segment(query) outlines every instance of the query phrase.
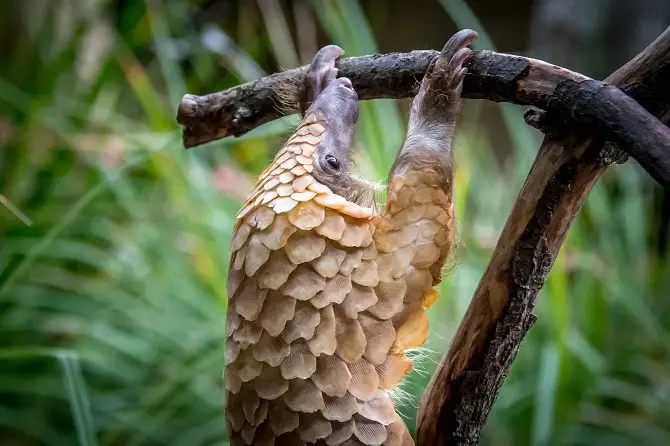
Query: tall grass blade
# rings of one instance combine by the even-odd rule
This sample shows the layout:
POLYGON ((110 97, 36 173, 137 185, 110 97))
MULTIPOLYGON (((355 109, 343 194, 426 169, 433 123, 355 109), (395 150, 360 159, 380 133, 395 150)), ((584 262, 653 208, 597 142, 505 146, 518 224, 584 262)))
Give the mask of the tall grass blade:
POLYGON ((56 357, 62 371, 65 388, 68 400, 71 408, 74 421, 80 446, 97 446, 96 433, 85 383, 81 371, 79 360, 76 354, 71 351, 61 351, 56 353, 56 357))

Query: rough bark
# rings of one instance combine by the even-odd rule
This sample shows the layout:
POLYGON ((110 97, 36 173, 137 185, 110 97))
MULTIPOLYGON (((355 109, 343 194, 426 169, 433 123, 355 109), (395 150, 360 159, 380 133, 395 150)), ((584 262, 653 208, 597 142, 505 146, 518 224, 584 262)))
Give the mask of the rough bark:
MULTIPOLYGON (((589 137, 570 135, 559 141, 546 137, 498 241, 490 262, 447 353, 443 358, 425 393, 421 403, 417 425, 418 445, 477 445, 489 413, 522 341, 536 317, 532 313, 536 298, 559 251, 569 227, 591 189, 610 164, 622 155, 617 148, 605 142, 597 127, 589 137)), ((611 75, 606 81, 622 89, 657 117, 664 117, 670 109, 670 27, 661 36, 634 59, 611 75)), ((580 84, 565 80, 559 91, 581 85, 587 91, 609 88, 593 81, 580 84)), ((664 135, 668 128, 659 131, 664 135)), ((670 148, 665 146, 666 156, 670 148)))

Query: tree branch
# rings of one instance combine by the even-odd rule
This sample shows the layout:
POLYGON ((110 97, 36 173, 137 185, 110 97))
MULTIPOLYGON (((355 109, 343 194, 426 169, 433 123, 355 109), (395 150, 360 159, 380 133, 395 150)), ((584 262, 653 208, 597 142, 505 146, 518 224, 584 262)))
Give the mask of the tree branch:
MULTIPOLYGON (((298 68, 269 75, 260 79, 222 91, 202 96, 185 94, 178 109, 177 120, 183 127, 183 141, 187 148, 230 136, 240 136, 259 126, 288 114, 297 112, 298 99, 302 93, 304 74, 308 66, 298 68)), ((483 99, 544 107, 557 84, 566 78, 577 81, 589 79, 579 74, 533 59, 488 51, 475 51, 466 63, 469 71, 464 83, 463 96, 467 98, 483 99)), ((402 99, 414 96, 429 63, 439 52, 432 50, 421 50, 407 53, 379 54, 341 59, 337 63, 340 76, 350 78, 361 100, 388 98, 402 99)))
MULTIPOLYGON (((447 353, 425 392, 420 408, 417 424, 418 445, 473 445, 477 443, 495 400, 523 339, 535 320, 532 312, 536 298, 559 251, 569 227, 591 189, 606 169, 621 153, 597 135, 587 138, 571 135, 559 141, 546 137, 497 243, 490 262, 447 353)), ((621 88, 657 117, 665 117, 670 109, 670 27, 662 35, 634 59, 609 77, 607 81, 621 88)), ((578 112, 590 114, 610 132, 633 130, 623 128, 625 119, 637 115, 637 108, 632 115, 622 110, 618 116, 613 107, 628 106, 628 98, 621 100, 619 91, 595 81, 582 82, 562 81, 557 93, 552 93, 550 100, 559 100, 564 92, 578 112), (598 106, 610 100, 610 94, 617 97, 601 111, 589 111, 588 95, 595 93, 598 106), (582 99, 572 102, 581 93, 582 99)), ((666 136, 667 128, 659 129, 659 134, 666 136)), ((629 138, 645 137, 631 133, 629 138)), ((664 146, 666 158, 670 148, 664 146)), ((629 125, 642 124, 636 120, 629 125)), ((563 102, 559 108, 568 106, 563 102)), ((638 142, 630 140, 632 146, 638 142)))
MULTIPOLYGON (((665 187, 670 189, 670 139, 670 131, 648 112, 613 87, 592 81, 583 75, 538 60, 488 51, 477 51, 467 60, 468 73, 465 79, 463 97, 535 106, 571 122, 577 122, 598 130, 603 138, 610 139, 633 156, 651 175, 665 187)), ((176 118, 183 127, 183 141, 187 148, 229 136, 239 136, 267 122, 297 111, 298 98, 303 94, 303 76, 307 66, 267 76, 259 80, 206 96, 184 95, 176 118)), ((404 98, 413 96, 428 65, 437 51, 414 51, 409 53, 395 53, 341 59, 339 63, 340 76, 350 77, 361 99, 386 98, 404 98)), ((654 99, 643 97, 647 101, 654 99)))

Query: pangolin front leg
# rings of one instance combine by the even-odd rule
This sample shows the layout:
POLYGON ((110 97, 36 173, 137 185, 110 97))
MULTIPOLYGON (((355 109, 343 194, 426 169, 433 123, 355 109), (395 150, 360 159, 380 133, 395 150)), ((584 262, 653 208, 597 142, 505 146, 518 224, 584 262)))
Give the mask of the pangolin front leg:
MULTIPOLYGON (((391 178, 390 200, 383 214, 375 216, 367 204, 371 186, 353 171, 350 149, 351 138, 358 115, 358 99, 349 79, 336 78, 335 61, 343 51, 332 45, 317 52, 307 76, 307 95, 301 105, 304 117, 294 133, 260 177, 238 216, 231 244, 232 255, 228 283, 229 304, 226 326, 227 335, 225 381, 227 425, 232 445, 409 445, 414 444, 385 390, 398 384, 408 369, 403 349, 417 341, 405 342, 407 328, 415 318, 413 295, 421 287, 411 271, 438 272, 450 231, 449 214, 432 208, 450 207, 450 164, 445 168, 445 156, 432 155, 451 147, 441 139, 453 131, 443 132, 430 126, 445 123, 436 119, 422 124, 436 108, 429 101, 441 104, 445 122, 457 111, 430 92, 440 76, 451 76, 444 93, 460 92, 461 68, 463 52, 439 57, 414 103, 407 142, 400 153, 391 178), (397 237, 403 223, 415 223, 421 228, 414 239, 397 237), (430 240, 441 252, 431 264, 423 246, 430 240), (419 205, 432 209, 410 219, 401 215, 419 205), (395 255, 410 246, 410 262, 404 266, 395 255), (419 194, 416 200, 405 201, 400 195, 409 187, 419 194), (420 142, 411 136, 428 128, 434 136, 420 142), (421 176, 421 168, 433 162, 424 179, 415 180, 414 174, 421 176), (435 188, 427 203, 422 186, 435 188), (408 179, 399 188, 399 178, 408 179)), ((416 301, 428 304, 423 295, 416 301)))
POLYGON ((374 240, 378 253, 377 259, 379 283, 376 288, 376 294, 392 319, 396 337, 385 362, 380 368, 380 387, 386 389, 395 388, 413 364, 404 353, 408 350, 423 345, 428 335, 429 323, 425 309, 432 305, 438 296, 434 286, 440 283, 443 266, 452 249, 455 221, 453 203, 453 157, 452 146, 455 127, 459 115, 462 85, 466 70, 462 65, 471 52, 467 46, 479 35, 471 30, 462 30, 451 38, 429 68, 413 101, 406 139, 392 167, 389 177, 387 204, 381 215, 374 217, 376 229, 374 240))

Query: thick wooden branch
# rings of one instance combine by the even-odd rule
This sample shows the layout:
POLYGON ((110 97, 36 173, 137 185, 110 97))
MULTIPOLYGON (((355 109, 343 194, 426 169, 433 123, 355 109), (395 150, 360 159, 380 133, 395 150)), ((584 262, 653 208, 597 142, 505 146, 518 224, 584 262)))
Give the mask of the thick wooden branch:
MULTIPOLYGON (((670 133, 656 118, 614 87, 600 84, 574 72, 537 60, 488 51, 476 51, 466 63, 469 71, 464 84, 464 97, 536 106, 566 120, 591 126, 630 154, 663 186, 670 189, 670 133)), ((228 136, 239 136, 262 124, 296 111, 303 84, 302 79, 306 66, 296 69, 278 73, 220 92, 204 96, 185 95, 179 107, 177 120, 183 127, 184 146, 190 147, 228 136)), ((396 53, 342 59, 339 63, 340 75, 351 79, 361 99, 412 97, 436 51, 414 51, 409 53, 396 53)))
MULTIPOLYGON (((606 169, 621 153, 603 140, 601 135, 582 138, 571 135, 559 141, 546 137, 498 241, 490 262, 447 353, 443 359, 424 394, 417 423, 418 445, 473 445, 477 443, 494 402, 522 341, 536 318, 532 313, 536 298, 559 251, 569 227, 591 189, 606 169)), ((656 117, 667 116, 670 106, 670 27, 661 36, 634 59, 609 77, 607 81, 623 89, 656 117)), ((628 107, 628 99, 621 99, 619 91, 595 81, 578 82, 563 80, 549 100, 560 101, 563 93, 570 97, 570 104, 578 104, 575 113, 586 113, 609 132, 631 132, 626 138, 646 138, 643 134, 634 135, 635 130, 625 128, 626 118, 634 119, 629 123, 647 128, 644 114, 638 115, 638 110, 615 110, 617 106, 628 107), (585 103, 594 93, 599 106, 612 99, 610 103, 598 110, 585 103)), ((667 136, 667 128, 660 128, 653 120, 651 125, 663 138, 667 136)), ((627 141, 633 146, 640 141, 627 141)), ((568 107, 564 102, 557 107, 568 107)))
MULTIPOLYGON (((192 147, 229 136, 240 136, 261 125, 284 115, 297 112, 298 99, 302 93, 303 84, 302 79, 307 66, 277 73, 223 91, 202 96, 185 94, 178 109, 177 120, 183 127, 183 138, 185 147, 192 147)), ((467 98, 483 99, 544 107, 559 81, 570 79, 577 81, 589 79, 581 75, 534 59, 487 51, 475 51, 466 64, 469 70, 465 80, 463 96, 467 98)), ((388 98, 402 99, 414 96, 429 63, 439 52, 432 50, 420 50, 407 53, 378 54, 359 57, 345 58, 338 61, 339 76, 350 78, 361 100, 388 98)))

